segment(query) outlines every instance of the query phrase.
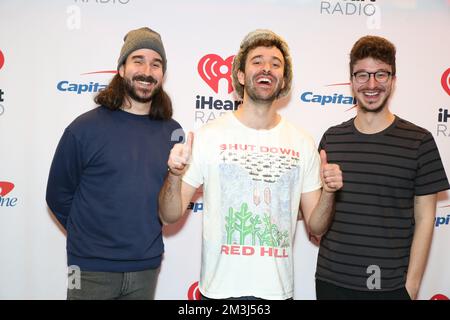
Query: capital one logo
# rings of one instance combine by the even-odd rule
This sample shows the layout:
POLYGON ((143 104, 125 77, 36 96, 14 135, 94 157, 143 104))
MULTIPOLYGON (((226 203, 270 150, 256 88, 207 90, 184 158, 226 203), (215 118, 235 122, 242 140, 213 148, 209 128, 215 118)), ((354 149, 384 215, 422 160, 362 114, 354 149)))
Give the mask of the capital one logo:
POLYGON ((0 195, 1 197, 5 197, 14 187, 14 184, 10 182, 2 181, 0 181, 0 195))
POLYGON ((441 80, 441 84, 444 90, 449 96, 450 94, 450 68, 448 68, 442 75, 441 80))
POLYGON ((198 72, 201 77, 208 85, 214 92, 218 93, 219 81, 223 79, 227 80, 228 84, 228 93, 232 93, 233 89, 231 76, 232 72, 232 64, 234 55, 227 58, 225 60, 219 56, 215 54, 208 54, 201 58, 198 64, 198 72))
POLYGON ((188 300, 201 300, 201 295, 198 286, 198 281, 194 283, 189 287, 187 297, 188 295, 188 300))
POLYGON ((1 50, 0 51, 0 69, 3 67, 4 63, 4 56, 1 50))
MULTIPOLYGON (((62 80, 57 83, 56 87, 57 87, 58 91, 65 92, 80 94, 87 93, 85 92, 91 93, 95 93, 106 88, 108 86, 105 84, 100 84, 102 83, 92 81, 80 83, 76 82, 72 82, 67 80, 62 80)), ((96 71, 83 73, 79 74, 83 76, 85 75, 108 74, 115 74, 118 72, 115 70, 106 70, 102 71, 96 71)))
POLYGON ((0 207, 12 207, 16 206, 17 202, 17 198, 6 197, 14 188, 14 184, 10 182, 4 181, 0 181, 0 207))

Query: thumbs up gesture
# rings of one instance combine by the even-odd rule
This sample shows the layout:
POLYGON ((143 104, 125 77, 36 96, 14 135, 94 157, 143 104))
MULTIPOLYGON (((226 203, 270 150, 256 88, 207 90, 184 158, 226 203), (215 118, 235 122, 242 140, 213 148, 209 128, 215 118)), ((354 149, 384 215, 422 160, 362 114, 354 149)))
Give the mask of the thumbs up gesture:
POLYGON ((321 163, 320 174, 323 186, 323 190, 329 192, 334 192, 342 188, 343 184, 342 172, 338 164, 332 164, 328 163, 327 159, 327 155, 325 150, 321 150, 320 155, 321 163))
POLYGON ((182 144, 178 143, 174 145, 170 153, 168 163, 169 170, 172 174, 177 176, 182 175, 190 159, 192 150, 192 146, 194 135, 191 131, 188 134, 186 143, 182 144))

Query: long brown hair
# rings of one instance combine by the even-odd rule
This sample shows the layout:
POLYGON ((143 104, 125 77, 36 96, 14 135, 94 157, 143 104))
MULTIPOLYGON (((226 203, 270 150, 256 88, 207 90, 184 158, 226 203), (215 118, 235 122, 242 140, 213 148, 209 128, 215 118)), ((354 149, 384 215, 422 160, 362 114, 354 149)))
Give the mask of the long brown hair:
MULTIPOLYGON (((98 93, 94 98, 94 102, 100 105, 102 105, 112 110, 116 110, 122 107, 125 102, 130 103, 130 99, 126 93, 124 81, 122 77, 117 73, 106 88, 98 93)), ((172 118, 173 111, 171 99, 161 86, 157 93, 153 96, 149 116, 151 120, 168 120, 172 118)))

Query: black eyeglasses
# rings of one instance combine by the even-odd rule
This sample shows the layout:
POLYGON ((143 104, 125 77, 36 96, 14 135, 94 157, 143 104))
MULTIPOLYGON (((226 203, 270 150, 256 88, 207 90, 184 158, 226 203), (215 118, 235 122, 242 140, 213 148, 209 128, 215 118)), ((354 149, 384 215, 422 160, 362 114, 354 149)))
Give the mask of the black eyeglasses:
POLYGON ((392 74, 391 72, 385 71, 370 72, 362 71, 357 71, 359 72, 355 72, 352 74, 356 82, 360 84, 363 84, 369 81, 371 75, 374 75, 375 80, 380 83, 386 83, 389 79, 392 74))

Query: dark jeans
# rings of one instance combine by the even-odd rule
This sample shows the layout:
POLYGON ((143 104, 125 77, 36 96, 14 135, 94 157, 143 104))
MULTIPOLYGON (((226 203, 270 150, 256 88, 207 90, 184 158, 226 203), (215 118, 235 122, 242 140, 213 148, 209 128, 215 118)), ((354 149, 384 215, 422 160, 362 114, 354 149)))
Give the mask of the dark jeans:
POLYGON ((396 290, 388 291, 366 291, 354 290, 341 287, 335 285, 327 282, 316 279, 316 292, 317 300, 411 300, 406 288, 401 288, 396 290))
POLYGON ((67 299, 72 300, 153 300, 154 296, 159 269, 160 268, 134 272, 99 272, 81 271, 80 283, 81 285, 79 289, 75 288, 68 288, 67 293, 67 299))

